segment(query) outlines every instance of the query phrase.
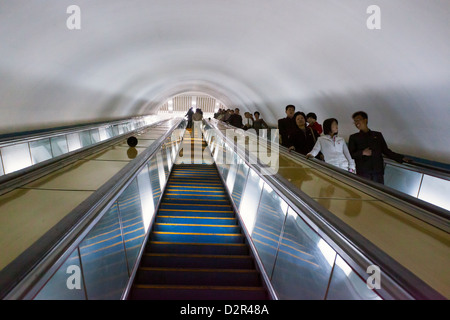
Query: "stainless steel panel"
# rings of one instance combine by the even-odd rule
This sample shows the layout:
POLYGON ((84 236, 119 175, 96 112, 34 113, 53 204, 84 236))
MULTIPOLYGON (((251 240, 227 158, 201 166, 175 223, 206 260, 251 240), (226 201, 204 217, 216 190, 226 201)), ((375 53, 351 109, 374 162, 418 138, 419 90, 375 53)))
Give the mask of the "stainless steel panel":
POLYGON ((81 146, 83 147, 90 146, 92 144, 91 137, 89 130, 84 131, 80 132, 80 138, 81 146))
POLYGON ((422 174, 420 173, 387 164, 385 168, 384 181, 385 179, 385 185, 392 188, 415 197, 417 197, 419 191, 420 185, 422 178, 422 174))
POLYGON ((32 163, 34 164, 53 158, 51 145, 50 143, 50 139, 40 139, 42 140, 33 141, 29 142, 30 150, 31 151, 32 163))
POLYGON ((69 151, 68 146, 67 140, 65 135, 61 136, 59 136, 50 138, 52 151, 54 157, 67 153, 69 151))
POLYGON ((135 178, 117 200, 118 209, 120 214, 120 219, 122 227, 122 234, 124 239, 129 269, 131 270, 135 263, 141 246, 145 235, 145 230, 143 222, 143 214, 139 190, 137 181, 135 178))
POLYGON ((128 275, 127 263, 122 235, 119 221, 117 205, 115 203, 110 209, 89 233, 79 246, 80 250, 83 272, 88 300, 102 300, 119 299, 128 280, 128 275))
POLYGON ((272 277, 272 283, 277 293, 281 299, 324 299, 331 274, 332 266, 334 262, 336 255, 335 251, 313 230, 298 216, 296 212, 289 208, 279 250, 272 277))
POLYGON ((5 174, 6 174, 22 169, 31 165, 31 158, 28 143, 19 144, 5 147, 2 148, 2 156, 5 174))
POLYGON ((338 254, 335 264, 329 288, 326 299, 329 300, 381 300, 380 296, 377 295, 376 292, 368 287, 365 281, 359 277, 343 259, 338 254))
POLYGON ((286 202, 280 198, 272 188, 266 184, 263 190, 258 210, 254 229, 252 235, 252 239, 265 268, 267 274, 271 276, 273 269, 274 263, 277 255, 280 237, 287 213, 288 206, 286 202))
POLYGON ((245 185, 246 182, 249 169, 248 165, 241 159, 239 159, 238 162, 235 180, 233 186, 232 195, 231 195, 237 207, 239 208, 242 197, 242 195, 245 185))
POLYGON ((429 202, 433 204, 441 207, 447 210, 450 210, 450 181, 442 179, 427 175, 424 175, 421 188, 419 194, 419 199, 429 202))
POLYGON ((256 215, 264 182, 254 170, 250 170, 241 202, 240 201, 239 211, 249 235, 251 235, 253 231, 255 224, 256 215))
POLYGON ((68 259, 64 262, 33 300, 85 300, 86 296, 82 271, 78 249, 75 249, 68 259))

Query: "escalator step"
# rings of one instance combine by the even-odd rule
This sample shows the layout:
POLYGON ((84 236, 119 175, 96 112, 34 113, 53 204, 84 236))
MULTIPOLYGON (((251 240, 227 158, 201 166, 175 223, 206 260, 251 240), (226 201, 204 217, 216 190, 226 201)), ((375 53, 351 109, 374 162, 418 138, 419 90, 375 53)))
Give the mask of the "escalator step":
POLYGON ((144 285, 138 284, 133 287, 131 294, 131 298, 143 300, 145 299, 152 300, 234 300, 263 300, 268 299, 266 291, 263 287, 212 286, 191 286, 169 285, 144 285))
POLYGON ((188 285, 233 286, 252 286, 256 287, 260 285, 260 277, 257 271, 253 269, 216 269, 186 268, 159 268, 155 267, 151 268, 147 267, 143 267, 139 269, 137 281, 140 284, 188 285))
POLYGON ((214 243, 209 244, 207 243, 184 243, 170 242, 150 241, 146 248, 146 252, 163 253, 167 253, 169 252, 174 253, 197 254, 218 254, 222 255, 226 254, 237 255, 245 255, 249 254, 249 249, 247 245, 243 243, 236 244, 214 243))
POLYGON ((168 267, 177 268, 181 267, 186 268, 208 268, 231 269, 235 268, 238 269, 249 269, 254 268, 254 263, 252 258, 247 255, 219 255, 215 254, 211 255, 201 254, 184 254, 162 253, 144 253, 141 262, 141 267, 168 267))

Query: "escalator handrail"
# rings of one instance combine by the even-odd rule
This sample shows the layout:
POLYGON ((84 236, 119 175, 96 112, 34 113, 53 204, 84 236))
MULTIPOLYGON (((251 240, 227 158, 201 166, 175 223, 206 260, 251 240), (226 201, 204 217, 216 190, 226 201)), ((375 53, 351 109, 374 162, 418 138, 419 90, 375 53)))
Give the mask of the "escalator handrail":
MULTIPOLYGON (((285 156, 295 161, 305 161, 311 166, 325 172, 332 177, 337 179, 369 194, 407 213, 448 233, 450 232, 450 211, 438 206, 392 188, 382 184, 376 183, 372 181, 351 173, 332 165, 314 158, 308 159, 302 154, 295 152, 290 152, 286 147, 279 145, 279 151, 285 156)), ((224 123, 229 129, 240 130, 224 123)), ((250 134, 255 138, 258 137, 252 133, 245 133, 250 134)))
POLYGON ((125 139, 151 127, 156 127, 168 120, 162 120, 118 135, 91 145, 80 148, 60 155, 16 171, 11 173, 0 176, 0 196, 30 182, 49 174, 54 171, 77 161, 91 154, 92 153, 100 151, 113 145, 124 139, 125 139))
MULTIPOLYGON (((378 265, 383 272, 383 286, 381 290, 383 298, 400 299, 446 299, 443 296, 415 275, 338 218, 303 192, 295 188, 287 188, 291 183, 279 175, 266 175, 262 173, 265 169, 252 161, 246 161, 245 151, 237 147, 236 152, 243 161, 259 175, 261 179, 270 185, 285 202, 303 219, 317 232, 324 238, 333 249, 345 258, 350 258, 346 261, 360 276, 364 275, 369 265, 378 265)), ((214 128, 221 134, 221 138, 229 145, 235 145, 223 133, 220 129, 210 124, 214 128)))
POLYGON ((420 163, 416 161, 405 163, 399 163, 388 158, 384 158, 385 163, 391 165, 399 167, 406 170, 417 172, 421 174, 426 174, 438 178, 450 181, 450 170, 443 168, 426 164, 420 163))
MULTIPOLYGON (((164 143, 180 125, 183 119, 175 119, 175 124, 167 132, 141 153, 132 161, 127 164, 115 175, 84 201, 69 213, 68 216, 76 217, 76 222, 57 227, 63 230, 61 235, 55 238, 59 239, 42 255, 41 260, 37 262, 28 270, 24 276, 8 288, 1 287, 0 298, 5 299, 32 299, 35 295, 41 289, 51 276, 69 256, 73 250, 77 247, 88 233, 104 215, 152 157, 158 152, 164 143)), ((33 250, 39 250, 39 248, 33 248, 33 250)), ((47 233, 51 233, 52 229, 47 233)))
MULTIPOLYGON (((119 120, 109 121, 79 125, 80 126, 70 126, 62 128, 53 129, 51 128, 44 130, 36 132, 26 133, 18 133, 17 135, 13 135, 9 136, 8 134, 2 135, 5 137, 0 137, 0 148, 12 145, 54 137, 64 135, 100 128, 116 125, 124 124, 128 123, 132 121, 138 121, 141 119, 145 118, 145 116, 140 117, 136 117, 123 119, 119 120)), ((159 122, 165 120, 160 120, 159 122)))

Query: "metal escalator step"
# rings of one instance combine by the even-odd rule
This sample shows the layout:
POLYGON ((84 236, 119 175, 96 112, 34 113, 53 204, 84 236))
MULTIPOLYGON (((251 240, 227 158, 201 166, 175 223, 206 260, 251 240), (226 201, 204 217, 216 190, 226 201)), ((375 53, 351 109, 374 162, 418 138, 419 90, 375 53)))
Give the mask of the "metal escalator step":
POLYGON ((201 268, 238 269, 250 269, 254 268, 254 263, 252 258, 247 255, 221 255, 213 254, 209 255, 205 254, 184 254, 162 253, 144 253, 141 262, 141 267, 154 267, 201 268))
POLYGON ((244 235, 240 234, 233 233, 229 234, 201 233, 179 232, 171 232, 153 231, 151 235, 151 241, 162 241, 198 243, 198 242, 207 243, 244 243, 244 235))
POLYGON ((146 248, 146 252, 162 253, 166 253, 170 252, 172 253, 199 254, 218 254, 222 255, 226 254, 237 255, 246 255, 249 253, 249 249, 247 245, 243 243, 188 243, 170 242, 154 241, 150 241, 146 248))
POLYGON ((195 285, 248 286, 260 286, 260 277, 258 272, 254 269, 221 269, 184 268, 140 267, 138 271, 137 276, 137 284, 151 284, 180 285, 195 285))
POLYGON ((247 287, 225 286, 191 286, 169 285, 144 285, 138 284, 132 287, 131 295, 133 299, 142 300, 223 300, 264 300, 268 299, 266 291, 263 287, 247 287))

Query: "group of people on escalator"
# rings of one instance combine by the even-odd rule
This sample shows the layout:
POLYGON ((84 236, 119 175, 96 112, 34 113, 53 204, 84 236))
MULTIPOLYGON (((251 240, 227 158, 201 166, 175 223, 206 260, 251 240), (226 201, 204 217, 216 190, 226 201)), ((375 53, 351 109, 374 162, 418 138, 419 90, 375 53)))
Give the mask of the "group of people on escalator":
POLYGON ((338 137, 338 120, 334 118, 329 118, 324 121, 322 126, 318 123, 316 115, 312 113, 295 112, 295 105, 289 105, 285 107, 286 117, 278 120, 278 126, 281 145, 289 149, 300 153, 309 158, 315 157, 325 161, 325 162, 379 183, 384 184, 384 166, 383 155, 400 163, 405 162, 412 162, 408 158, 389 149, 383 135, 379 132, 370 130, 368 126, 368 116, 366 112, 362 111, 355 112, 352 116, 355 126, 360 131, 349 136, 348 147, 343 137, 338 137))

